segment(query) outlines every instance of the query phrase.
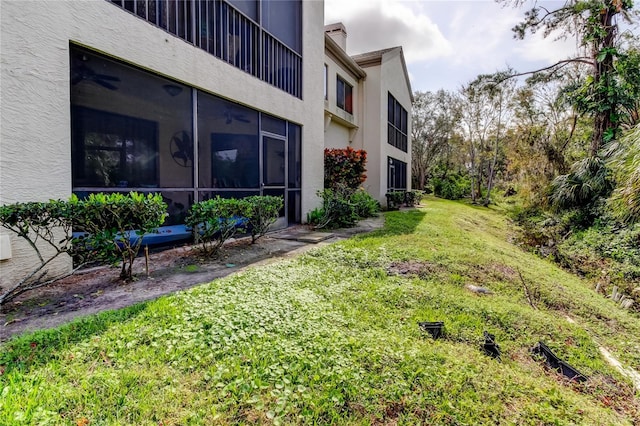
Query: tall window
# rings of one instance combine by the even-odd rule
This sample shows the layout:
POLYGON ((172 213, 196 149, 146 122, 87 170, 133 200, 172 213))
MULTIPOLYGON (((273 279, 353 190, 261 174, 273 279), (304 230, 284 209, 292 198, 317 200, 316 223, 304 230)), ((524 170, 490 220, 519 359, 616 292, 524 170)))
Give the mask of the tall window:
POLYGON ((342 109, 351 114, 353 113, 353 108, 352 95, 353 89, 351 85, 344 80, 339 76, 337 78, 337 106, 342 109))
POLYGON ((408 118, 408 113, 394 97, 388 92, 388 143, 405 152, 407 152, 408 148, 407 124, 408 118))
POLYGON ((388 182, 388 191, 401 190, 407 190, 407 163, 388 156, 388 172, 387 176, 388 182))

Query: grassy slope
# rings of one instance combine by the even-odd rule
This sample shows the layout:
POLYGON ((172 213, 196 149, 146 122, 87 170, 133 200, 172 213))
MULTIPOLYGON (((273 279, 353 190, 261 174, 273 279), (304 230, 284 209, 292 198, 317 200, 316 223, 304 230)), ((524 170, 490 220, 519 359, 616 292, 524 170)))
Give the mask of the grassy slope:
POLYGON ((629 384, 602 360, 594 340, 607 347, 626 364, 640 370, 640 320, 592 292, 578 279, 508 244, 506 220, 492 211, 430 198, 423 209, 389 213, 385 230, 312 251, 300 258, 257 268, 150 303, 89 318, 60 329, 23 336, 3 345, 0 361, 5 371, 0 377, 0 424, 82 424, 163 424, 308 423, 367 424, 377 423, 478 424, 630 424, 640 421, 639 404, 629 384), (567 383, 532 359, 527 350, 542 339, 561 357, 592 378, 584 387, 567 383), (503 363, 487 357, 479 350, 484 329, 494 333, 503 350, 503 363), (426 320, 445 320, 446 338, 435 341, 422 334, 415 323, 426 320), (495 294, 480 297, 465 289, 466 284, 487 285, 495 294), (537 310, 527 304, 518 270, 536 298, 537 310), (404 276, 386 273, 391 264, 395 270, 411 266, 418 274, 404 276))

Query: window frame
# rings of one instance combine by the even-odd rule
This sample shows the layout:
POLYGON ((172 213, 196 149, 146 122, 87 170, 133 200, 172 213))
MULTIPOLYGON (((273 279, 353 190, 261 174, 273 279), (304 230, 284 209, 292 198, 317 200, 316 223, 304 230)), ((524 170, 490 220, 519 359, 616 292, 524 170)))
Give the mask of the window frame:
POLYGON ((337 107, 345 111, 350 114, 353 114, 353 86, 343 78, 339 75, 337 75, 336 84, 336 103, 337 107))
POLYGON ((408 166, 406 162, 397 159, 390 156, 387 157, 387 191, 407 191, 407 168, 408 166), (392 175, 391 171, 393 168, 393 175, 394 179, 390 176, 392 175))
POLYGON ((388 94, 388 134, 387 143, 399 149, 404 152, 408 152, 408 112, 389 91, 388 94))

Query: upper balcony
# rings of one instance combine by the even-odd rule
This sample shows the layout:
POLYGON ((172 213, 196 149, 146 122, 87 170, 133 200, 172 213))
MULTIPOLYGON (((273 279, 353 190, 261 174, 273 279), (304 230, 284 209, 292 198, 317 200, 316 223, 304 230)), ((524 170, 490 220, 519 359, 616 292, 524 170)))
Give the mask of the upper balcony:
POLYGON ((114 4, 224 61, 298 98, 302 98, 301 13, 301 1, 273 2, 258 0, 237 2, 237 7, 232 6, 233 1, 217 0, 107 0, 114 4))

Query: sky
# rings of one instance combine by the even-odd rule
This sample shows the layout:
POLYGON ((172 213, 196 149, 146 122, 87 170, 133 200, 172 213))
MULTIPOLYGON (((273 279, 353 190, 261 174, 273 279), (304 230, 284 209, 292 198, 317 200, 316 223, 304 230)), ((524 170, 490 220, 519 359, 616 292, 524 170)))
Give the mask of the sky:
MULTIPOLYGON (((577 48, 575 39, 559 40, 553 35, 545 39, 539 34, 520 40, 514 39, 512 29, 524 16, 533 3, 529 1, 519 8, 506 7, 491 0, 446 1, 442 0, 325 0, 325 24, 341 22, 345 25, 347 33, 347 51, 350 55, 397 46, 403 47, 413 91, 457 90, 480 74, 490 73, 510 67, 520 72, 538 69, 573 55, 577 48)), ((538 0, 538 4, 550 8, 561 6, 564 2, 538 0)))

